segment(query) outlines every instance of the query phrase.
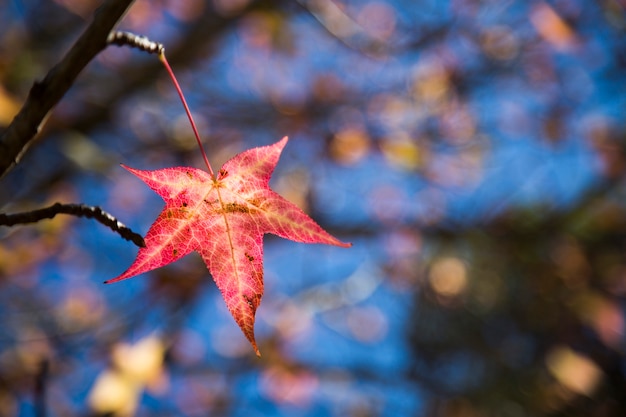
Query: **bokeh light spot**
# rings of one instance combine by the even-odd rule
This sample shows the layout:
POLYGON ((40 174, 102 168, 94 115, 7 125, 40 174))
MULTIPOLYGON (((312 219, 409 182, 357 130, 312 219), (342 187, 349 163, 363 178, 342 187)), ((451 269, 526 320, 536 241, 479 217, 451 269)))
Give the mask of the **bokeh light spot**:
POLYGON ((333 137, 330 147, 331 156, 337 161, 343 164, 350 165, 356 163, 365 157, 369 151, 370 145, 370 140, 368 134, 362 129, 358 127, 348 127, 337 132, 333 137))
POLYGON ((535 5, 532 10, 530 15, 530 19, 536 30, 543 38, 557 49, 563 51, 570 50, 574 45, 576 40, 574 32, 570 27, 556 12, 553 8, 546 3, 540 2, 535 5))
POLYGON ((438 294, 445 297, 455 297, 461 294, 466 288, 468 284, 467 269, 465 263, 461 260, 455 257, 443 257, 435 260, 432 265, 428 276, 430 284, 434 291, 438 294))
POLYGON ((115 371, 104 371, 97 379, 89 395, 88 401, 92 410, 102 415, 109 414, 121 417, 132 416, 135 412, 137 406, 139 391, 139 385, 134 381, 115 371))
POLYGON ((555 348, 549 352, 546 358, 546 363, 549 370, 554 377, 566 388, 575 393, 585 395, 591 395, 601 380, 603 376, 602 372, 596 363, 587 357, 565 346, 561 346, 555 348))
POLYGON ((396 15, 395 11, 390 4, 383 2, 372 2, 362 7, 357 17, 357 22, 363 26, 370 35, 383 41, 387 40, 394 34, 396 23, 396 15))

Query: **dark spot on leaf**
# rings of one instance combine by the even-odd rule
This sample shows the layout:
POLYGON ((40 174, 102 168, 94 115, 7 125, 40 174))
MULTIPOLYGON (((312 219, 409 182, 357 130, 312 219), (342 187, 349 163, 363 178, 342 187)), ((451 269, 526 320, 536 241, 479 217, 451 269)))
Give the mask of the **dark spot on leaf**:
POLYGON ((227 213, 232 213, 236 212, 241 213, 249 213, 250 211, 248 207, 244 205, 237 203, 227 203, 224 207, 224 212, 227 213))
POLYGON ((174 255, 172 256, 177 256, 178 252, 178 251, 177 249, 173 249, 172 254, 174 255))
POLYGON ((226 178, 224 177, 228 176, 228 171, 223 169, 220 169, 219 172, 219 177, 220 179, 222 178, 226 178))
POLYGON ((183 202, 182 205, 182 207, 187 207, 188 206, 187 202, 183 202))
POLYGON ((249 262, 252 262, 254 259, 255 258, 246 252, 245 255, 249 262))
POLYGON ((257 306, 261 296, 257 294, 251 297, 243 293, 243 297, 246 302, 251 309, 252 309, 254 313, 256 310, 256 306, 257 306))
POLYGON ((190 171, 186 171, 187 176, 191 179, 193 179, 193 175, 190 171))

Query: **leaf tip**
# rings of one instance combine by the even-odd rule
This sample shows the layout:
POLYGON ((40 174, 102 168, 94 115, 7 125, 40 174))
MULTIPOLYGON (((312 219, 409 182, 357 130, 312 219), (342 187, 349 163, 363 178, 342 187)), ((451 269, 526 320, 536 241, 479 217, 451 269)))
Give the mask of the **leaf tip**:
POLYGON ((134 169, 122 163, 120 163, 120 166, 126 170, 133 173, 134 169))
POLYGON ((289 139, 288 136, 285 136, 277 142, 272 145, 269 145, 269 147, 273 147, 277 149, 281 152, 283 152, 282 151, 286 145, 289 139))
POLYGON ((253 324, 252 325, 252 326, 248 328, 244 328, 244 327, 240 325, 241 328, 245 336, 248 340, 252 347, 257 357, 261 357, 260 351, 256 342, 254 333, 253 324))
POLYGON ((131 276, 125 276, 124 274, 114 278, 104 281, 104 284, 110 284, 126 279, 130 277, 131 276))
POLYGON ((340 247, 345 248, 349 248, 353 246, 353 242, 344 242, 338 239, 331 235, 330 240, 322 242, 323 243, 329 244, 340 247))
POLYGON ((137 170, 126 165, 122 163, 120 163, 120 166, 126 170, 132 173, 135 173, 137 170))

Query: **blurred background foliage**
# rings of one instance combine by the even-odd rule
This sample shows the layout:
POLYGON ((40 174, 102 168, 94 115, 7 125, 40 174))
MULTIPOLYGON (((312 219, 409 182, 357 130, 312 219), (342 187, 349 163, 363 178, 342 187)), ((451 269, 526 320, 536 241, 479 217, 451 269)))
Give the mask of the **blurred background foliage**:
MULTIPOLYGON (((625 336, 626 264, 625 169, 626 5, 623 1, 335 0, 137 0, 119 26, 162 42, 189 101, 212 162, 216 167, 239 151, 291 136, 271 184, 278 192, 300 205, 332 233, 355 244, 350 250, 296 244, 266 237, 266 294, 258 312, 257 335, 263 357, 257 359, 227 311, 199 256, 190 256, 166 268, 110 286, 101 285, 131 264, 137 249, 94 221, 59 216, 35 225, 0 229, 0 415, 370 416, 503 417, 548 416, 626 416, 625 336)), ((158 59, 133 49, 110 47, 92 62, 52 114, 39 138, 18 167, 0 181, 0 211, 14 213, 61 201, 98 205, 143 234, 163 207, 159 197, 118 166, 122 163, 141 169, 203 164, 181 105, 158 59)), ((0 126, 8 126, 35 79, 41 79, 84 29, 100 2, 88 0, 6 0, 0 4, 0 126)))

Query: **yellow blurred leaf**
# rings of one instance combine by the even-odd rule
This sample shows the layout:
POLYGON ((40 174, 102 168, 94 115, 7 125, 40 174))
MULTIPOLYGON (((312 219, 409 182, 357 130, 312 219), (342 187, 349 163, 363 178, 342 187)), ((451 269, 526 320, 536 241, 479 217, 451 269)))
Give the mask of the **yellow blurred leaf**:
POLYGON ((111 414, 115 416, 130 416, 134 414, 137 406, 140 389, 140 385, 136 382, 117 371, 105 371, 100 374, 90 392, 88 399, 91 409, 100 414, 111 414))
POLYGON ((559 383, 571 391, 578 394, 590 396, 602 378, 602 372, 598 366, 590 359, 583 355, 578 353, 567 347, 562 346, 554 349, 548 353, 546 360, 547 366, 552 375, 557 379, 559 383))
POLYGON ((381 143, 381 149, 384 156, 392 165, 408 170, 415 170, 422 166, 425 157, 423 149, 414 141, 404 135, 403 136, 384 139, 381 143))
POLYGON ((141 384, 148 384, 157 380, 161 373, 162 369, 165 348, 161 340, 154 336, 149 336, 132 345, 121 343, 113 347, 112 359, 116 368, 127 377, 141 384))

